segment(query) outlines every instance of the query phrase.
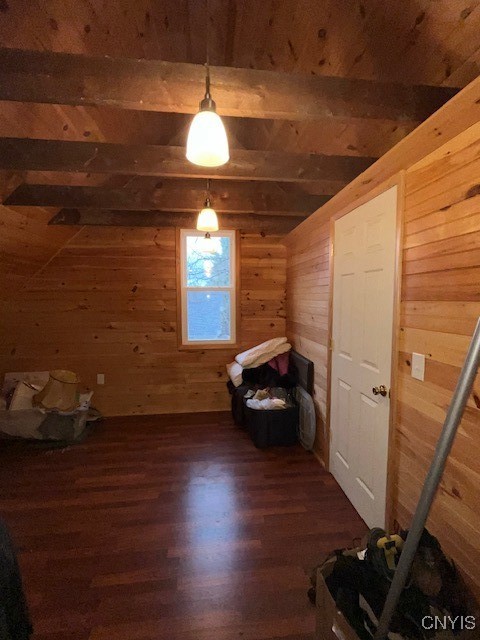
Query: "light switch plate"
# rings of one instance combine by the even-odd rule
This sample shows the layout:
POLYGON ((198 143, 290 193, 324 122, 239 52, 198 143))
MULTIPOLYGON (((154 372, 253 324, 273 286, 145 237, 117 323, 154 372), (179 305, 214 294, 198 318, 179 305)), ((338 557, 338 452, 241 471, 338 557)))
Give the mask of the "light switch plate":
POLYGON ((411 374, 412 377, 421 381, 424 381, 425 371, 425 355, 417 353, 412 353, 411 374))
POLYGON ((101 373, 97 373, 97 384, 100 385, 104 385, 105 383, 105 374, 101 373))

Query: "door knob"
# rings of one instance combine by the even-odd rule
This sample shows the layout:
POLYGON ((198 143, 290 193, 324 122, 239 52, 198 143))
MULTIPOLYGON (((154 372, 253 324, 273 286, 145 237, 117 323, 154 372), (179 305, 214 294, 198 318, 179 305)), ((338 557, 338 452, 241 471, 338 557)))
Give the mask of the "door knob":
POLYGON ((377 387, 373 387, 372 391, 374 395, 380 395, 384 397, 387 395, 387 389, 385 385, 381 385, 377 387))

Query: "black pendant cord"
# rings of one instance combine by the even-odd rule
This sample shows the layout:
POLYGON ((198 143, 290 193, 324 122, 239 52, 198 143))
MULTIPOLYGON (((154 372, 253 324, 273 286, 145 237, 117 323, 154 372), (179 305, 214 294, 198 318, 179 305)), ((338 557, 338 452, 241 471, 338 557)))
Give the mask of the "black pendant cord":
POLYGON ((206 63, 207 73, 208 91, 209 87, 210 80, 209 76, 210 54, 210 28, 209 30, 210 22, 210 0, 206 0, 206 63))
POLYGON ((205 96, 200 104, 200 108, 209 111, 215 111, 215 103, 212 99, 210 91, 210 2, 207 0, 207 22, 205 30, 206 40, 205 73, 205 96))
POLYGON ((205 99, 210 100, 211 100, 210 87, 210 71, 208 61, 205 65, 206 69, 206 84, 205 99))
POLYGON ((210 31, 209 26, 210 19, 209 6, 210 8, 209 0, 207 0, 206 5, 206 56, 205 69, 206 73, 205 82, 205 95, 203 99, 200 103, 200 110, 207 111, 216 111, 216 105, 211 96, 210 87, 210 31))
POLYGON ((206 183, 206 197, 205 204, 208 208, 209 207, 211 206, 210 191, 210 178, 207 178, 206 183))

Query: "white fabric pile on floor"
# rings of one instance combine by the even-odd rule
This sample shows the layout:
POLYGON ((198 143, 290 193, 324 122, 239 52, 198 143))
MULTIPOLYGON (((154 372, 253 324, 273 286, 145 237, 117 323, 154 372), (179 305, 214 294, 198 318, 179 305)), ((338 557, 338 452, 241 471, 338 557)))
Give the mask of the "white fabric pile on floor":
POLYGON ((287 405, 286 400, 271 395, 267 390, 259 389, 253 396, 253 391, 248 392, 245 397, 247 398, 246 403, 248 407, 257 410, 285 409, 287 405))
POLYGON ((288 342, 286 337, 279 337, 264 342, 235 356, 235 361, 226 365, 227 372, 233 384, 237 387, 242 384, 242 375, 243 369, 254 368, 266 363, 278 356, 291 350, 291 346, 288 342))
POLYGON ((286 401, 279 398, 266 398, 262 400, 257 400, 253 398, 246 401, 247 407, 258 410, 286 409, 286 401))

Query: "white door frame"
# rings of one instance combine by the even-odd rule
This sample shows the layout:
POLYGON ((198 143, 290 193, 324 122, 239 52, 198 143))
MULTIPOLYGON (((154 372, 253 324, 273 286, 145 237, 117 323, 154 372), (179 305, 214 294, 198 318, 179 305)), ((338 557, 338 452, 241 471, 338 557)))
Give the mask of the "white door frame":
POLYGON ((331 432, 332 356, 333 306, 334 264, 335 222, 356 209, 392 187, 397 185, 396 242, 392 339, 392 354, 390 388, 389 430, 385 528, 392 530, 394 524, 393 519, 393 502, 397 470, 395 452, 395 432, 397 421, 397 409, 398 351, 400 325, 402 270, 402 260, 405 196, 405 171, 402 170, 366 194, 359 197, 346 207, 340 210, 330 218, 330 241, 329 264, 330 272, 329 285, 329 313, 328 336, 326 432, 327 436, 325 443, 324 463, 328 472, 330 464, 330 448, 331 432))

